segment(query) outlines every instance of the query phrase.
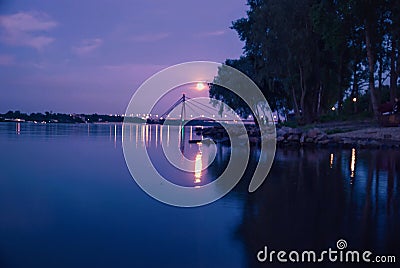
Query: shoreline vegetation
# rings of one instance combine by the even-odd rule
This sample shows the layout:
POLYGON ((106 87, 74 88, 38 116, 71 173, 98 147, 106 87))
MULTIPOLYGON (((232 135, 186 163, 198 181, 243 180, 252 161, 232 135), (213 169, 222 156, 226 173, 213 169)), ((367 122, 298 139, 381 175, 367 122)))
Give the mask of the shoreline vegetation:
MULTIPOLYGON (((276 141, 277 147, 287 147, 300 148, 304 147, 313 148, 351 148, 382 149, 400 149, 400 127, 382 127, 370 119, 365 121, 333 122, 314 124, 294 128, 278 125, 276 128, 276 141)), ((226 131, 221 127, 216 126, 211 128, 196 129, 197 133, 202 135, 207 138, 211 138, 217 142, 229 145, 229 139, 226 131)), ((249 140, 251 145, 256 146, 261 142, 260 132, 256 126, 252 125, 246 127, 249 140)))
MULTIPOLYGON (((114 114, 104 115, 94 113, 96 114, 68 114, 48 112, 42 113, 29 113, 31 114, 22 113, 19 111, 9 111, 4 114, 0 114, 0 122, 22 122, 47 123, 100 123, 119 122, 123 122, 124 118, 123 116, 114 114)), ((146 121, 136 117, 132 117, 132 122, 142 123, 146 121)))

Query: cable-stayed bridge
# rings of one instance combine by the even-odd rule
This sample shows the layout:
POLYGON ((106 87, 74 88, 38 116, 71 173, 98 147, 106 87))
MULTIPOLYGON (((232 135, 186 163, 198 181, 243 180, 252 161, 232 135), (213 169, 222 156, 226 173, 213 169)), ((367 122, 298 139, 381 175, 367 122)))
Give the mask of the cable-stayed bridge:
POLYGON ((165 124, 163 123, 172 124, 199 125, 213 125, 218 124, 218 122, 230 123, 234 124, 240 122, 252 124, 254 121, 250 115, 250 119, 242 119, 230 109, 225 109, 222 115, 219 108, 210 103, 208 98, 191 98, 184 95, 168 108, 165 112, 160 115, 156 114, 144 114, 143 119, 145 119, 147 124, 165 124))

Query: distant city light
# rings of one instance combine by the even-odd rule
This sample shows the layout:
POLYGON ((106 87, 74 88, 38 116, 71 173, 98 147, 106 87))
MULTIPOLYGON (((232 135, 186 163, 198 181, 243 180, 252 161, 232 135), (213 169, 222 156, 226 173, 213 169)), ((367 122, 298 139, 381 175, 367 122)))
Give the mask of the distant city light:
POLYGON ((334 107, 332 107, 331 110, 334 111, 337 109, 334 107))
POLYGON ((351 100, 354 102, 358 101, 357 100, 357 98, 355 97, 351 100))

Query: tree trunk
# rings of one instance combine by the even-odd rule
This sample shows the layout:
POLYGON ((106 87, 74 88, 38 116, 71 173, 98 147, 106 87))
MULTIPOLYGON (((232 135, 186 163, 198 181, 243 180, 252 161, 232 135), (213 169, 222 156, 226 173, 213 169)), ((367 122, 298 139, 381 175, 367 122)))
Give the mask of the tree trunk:
POLYGON ((343 79, 342 80, 343 65, 343 61, 344 51, 343 49, 339 58, 338 78, 338 85, 339 89, 338 93, 338 112, 341 113, 343 106, 343 93, 344 93, 342 89, 343 79))
POLYGON ((295 112, 297 118, 300 118, 300 114, 299 107, 297 103, 297 100, 294 86, 292 86, 292 94, 293 104, 295 112))
POLYGON ((392 48, 390 56, 390 102, 393 103, 396 96, 397 85, 398 75, 396 68, 396 42, 394 39, 394 37, 392 37, 392 48))
POLYGON ((321 104, 322 92, 323 88, 322 83, 321 81, 320 84, 318 92, 317 110, 317 117, 319 117, 321 113, 321 104))
POLYGON ((378 92, 382 92, 383 80, 382 82, 383 72, 383 60, 382 55, 379 55, 378 60, 379 64, 378 75, 378 92))
POLYGON ((358 111, 357 107, 358 97, 358 78, 357 71, 358 67, 356 63, 354 66, 354 75, 353 79, 352 94, 353 98, 357 98, 356 99, 355 103, 353 100, 354 106, 354 113, 356 114, 358 111))
MULTIPOLYGON (((300 114, 299 108, 298 104, 297 99, 295 88, 293 85, 294 84, 289 85, 291 86, 293 105, 295 111, 296 117, 296 118, 300 118, 301 115, 300 114)), ((291 72, 289 67, 287 67, 287 69, 289 77, 292 77, 291 72)))
POLYGON ((305 99, 306 89, 304 83, 303 71, 301 66, 299 63, 299 67, 300 83, 301 92, 300 103, 300 107, 303 119, 304 119, 305 113, 304 101, 305 99))
POLYGON ((371 42, 371 31, 369 23, 365 20, 365 34, 366 46, 368 62, 369 70, 369 88, 371 103, 374 115, 376 119, 379 117, 378 104, 376 96, 375 88, 374 71, 375 61, 373 53, 373 50, 371 42))

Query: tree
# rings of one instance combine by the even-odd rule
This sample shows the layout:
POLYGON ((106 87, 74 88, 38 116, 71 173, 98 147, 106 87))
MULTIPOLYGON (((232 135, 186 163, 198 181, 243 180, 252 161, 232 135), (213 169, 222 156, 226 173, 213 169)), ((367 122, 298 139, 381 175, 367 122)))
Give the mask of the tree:
MULTIPOLYGON (((317 120, 321 114, 328 112, 336 104, 340 113, 345 98, 349 96, 355 98, 368 85, 371 106, 375 116, 379 116, 380 95, 387 77, 390 76, 390 96, 393 101, 397 87, 400 68, 398 50, 400 33, 399 29, 400 21, 399 16, 400 2, 395 0, 297 0, 248 0, 249 9, 246 17, 234 21, 231 28, 237 31, 240 39, 244 41, 243 56, 238 60, 227 60, 227 64, 240 68, 253 79, 263 92, 273 109, 293 108, 300 122, 307 123, 317 120)), ((224 99, 224 91, 210 91, 211 95, 217 92, 220 99, 224 99)), ((233 105, 241 105, 240 101, 233 101, 233 96, 226 95, 233 105)))
POLYGON ((313 1, 309 0, 296 1, 282 0, 255 1, 251 0, 247 2, 251 9, 247 12, 248 17, 233 22, 232 26, 238 33, 241 40, 245 42, 244 51, 244 57, 248 60, 247 66, 251 66, 251 76, 263 91, 270 103, 272 108, 292 107, 301 121, 308 122, 314 121, 322 111, 330 105, 323 101, 325 88, 333 84, 324 82, 329 73, 328 68, 320 68, 329 66, 330 62, 326 60, 328 55, 325 50, 321 36, 315 31, 311 15, 313 1))

